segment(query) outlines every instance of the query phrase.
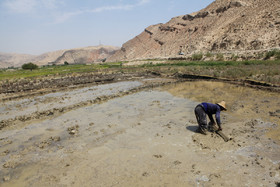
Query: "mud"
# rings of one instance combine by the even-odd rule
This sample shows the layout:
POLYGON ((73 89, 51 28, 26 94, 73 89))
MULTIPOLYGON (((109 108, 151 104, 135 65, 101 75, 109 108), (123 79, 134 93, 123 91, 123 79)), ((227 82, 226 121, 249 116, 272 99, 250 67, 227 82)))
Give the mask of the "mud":
POLYGON ((280 98, 279 93, 263 91, 220 82, 206 81, 180 82, 170 79, 155 79, 142 79, 98 85, 94 85, 51 93, 21 97, 14 95, 6 95, 1 98, 14 98, 5 100, 0 105, 1 117, 3 126, 0 135, 0 186, 7 186, 276 186, 280 181, 280 133, 279 124, 280 98), (202 101, 217 102, 225 99, 229 110, 222 113, 223 132, 232 139, 227 143, 218 135, 210 132, 206 135, 195 133, 197 126, 193 110, 196 105, 202 101))

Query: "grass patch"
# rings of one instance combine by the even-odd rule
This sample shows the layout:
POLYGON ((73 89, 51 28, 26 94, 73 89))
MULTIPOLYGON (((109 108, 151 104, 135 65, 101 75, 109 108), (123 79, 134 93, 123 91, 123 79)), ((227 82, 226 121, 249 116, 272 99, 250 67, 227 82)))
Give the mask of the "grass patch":
POLYGON ((150 67, 169 66, 197 66, 210 67, 227 66, 231 66, 250 65, 262 65, 260 64, 269 65, 280 65, 280 61, 261 61, 256 60, 252 61, 169 61, 165 63, 153 64, 145 64, 140 66, 143 67, 150 67))
POLYGON ((273 57, 277 60, 280 60, 280 50, 276 49, 274 49, 272 50, 267 52, 265 55, 264 59, 267 60, 271 58, 272 57, 273 57))
POLYGON ((199 61, 203 58, 203 54, 201 53, 196 53, 192 55, 192 60, 195 61, 199 61))
POLYGON ((224 61, 224 55, 221 53, 217 54, 216 55, 216 60, 219 61, 224 61))
POLYGON ((178 72, 187 74, 191 74, 204 75, 211 76, 219 78, 242 79, 250 79, 279 85, 280 81, 280 60, 271 60, 267 61, 255 60, 250 61, 196 61, 198 62, 190 61, 171 61, 164 63, 151 65, 151 64, 142 65, 141 68, 148 68, 154 71, 166 73, 165 71, 172 72, 178 72))
POLYGON ((80 73, 93 72, 99 70, 110 68, 120 68, 123 62, 116 62, 114 63, 99 64, 87 65, 81 64, 67 65, 49 66, 41 67, 38 69, 32 71, 28 70, 19 69, 11 71, 7 71, 1 70, 0 73, 0 80, 26 78, 41 77, 53 75, 61 75, 59 76, 75 73, 80 73))
POLYGON ((204 55, 209 58, 214 56, 212 53, 208 52, 204 55))
POLYGON ((150 71, 154 71, 165 74, 181 73, 203 75, 213 76, 223 78, 246 79, 248 78, 275 84, 280 84, 280 60, 269 60, 263 61, 259 60, 245 61, 197 61, 175 60, 168 60, 161 63, 153 64, 148 63, 143 65, 135 66, 125 66, 125 62, 105 63, 101 64, 83 65, 76 64, 76 65, 47 66, 32 71, 19 69, 7 70, 0 70, 0 81, 21 79, 22 78, 37 78, 49 76, 62 76, 71 75, 77 73, 103 72, 104 73, 136 73, 150 71))

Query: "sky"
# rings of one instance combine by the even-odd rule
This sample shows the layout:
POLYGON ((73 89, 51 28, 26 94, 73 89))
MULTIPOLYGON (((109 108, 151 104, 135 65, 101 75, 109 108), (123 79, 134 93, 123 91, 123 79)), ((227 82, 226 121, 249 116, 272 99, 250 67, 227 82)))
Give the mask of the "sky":
POLYGON ((0 0, 0 52, 9 53, 31 54, 36 55, 57 50, 91 46, 106 45, 119 46, 143 32, 145 28, 151 25, 168 22, 173 17, 188 14, 203 9, 215 0, 0 0))

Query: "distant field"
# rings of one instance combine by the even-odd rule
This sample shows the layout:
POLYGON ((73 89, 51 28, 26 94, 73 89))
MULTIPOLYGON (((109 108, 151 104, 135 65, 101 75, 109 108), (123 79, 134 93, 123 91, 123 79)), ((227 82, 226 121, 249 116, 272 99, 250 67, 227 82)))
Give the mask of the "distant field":
POLYGON ((138 72, 150 70, 151 71, 156 71, 160 73, 168 74, 181 73, 212 76, 219 78, 246 79, 250 79, 254 80, 261 81, 268 83, 280 85, 280 60, 268 61, 220 61, 222 62, 215 61, 211 62, 205 61, 167 61, 157 62, 157 64, 153 64, 151 59, 151 63, 147 63, 143 65, 133 66, 125 66, 126 62, 122 62, 110 63, 94 65, 73 65, 53 66, 41 67, 38 69, 32 71, 28 70, 17 69, 9 70, 0 70, 0 81, 5 81, 13 79, 30 78, 40 78, 48 76, 61 76, 70 75, 74 73, 105 72, 103 73, 124 72, 122 73, 131 72, 138 72))
POLYGON ((32 70, 15 69, 1 70, 0 73, 0 81, 12 79, 29 78, 35 78, 42 77, 50 75, 54 75, 61 76, 69 74, 70 75, 73 73, 83 73, 96 71, 109 68, 115 67, 119 67, 120 65, 119 64, 121 63, 108 63, 110 64, 98 65, 87 65, 81 64, 69 65, 65 65, 51 66, 39 67, 41 68, 30 71, 32 70))
POLYGON ((174 61, 164 64, 158 64, 154 65, 146 64, 141 67, 148 67, 156 70, 163 71, 171 73, 181 73, 201 75, 206 75, 215 77, 219 78, 242 79, 250 79, 258 81, 262 81, 268 83, 280 85, 280 60, 273 61, 228 61, 216 62, 218 61, 212 62, 202 61, 200 62, 174 61))

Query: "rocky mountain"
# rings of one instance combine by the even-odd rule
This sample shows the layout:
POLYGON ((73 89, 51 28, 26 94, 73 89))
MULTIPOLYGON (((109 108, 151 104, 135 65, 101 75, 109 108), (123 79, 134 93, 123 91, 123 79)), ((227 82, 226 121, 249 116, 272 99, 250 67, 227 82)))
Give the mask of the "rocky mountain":
POLYGON ((91 63, 105 61, 107 57, 108 57, 112 55, 119 49, 121 49, 119 47, 105 46, 100 46, 96 47, 90 47, 78 49, 68 50, 66 51, 56 59, 53 63, 58 64, 63 64, 65 61, 71 64, 91 63))
POLYGON ((139 35, 124 44, 121 49, 112 56, 107 61, 130 60, 156 58, 163 58, 178 57, 178 53, 182 57, 187 57, 197 53, 215 53, 243 55, 249 57, 254 57, 263 52, 275 48, 280 48, 280 0, 216 0, 207 7, 195 13, 178 16, 173 18, 168 22, 164 24, 157 24, 148 27, 139 35))
POLYGON ((78 48, 67 50, 62 50, 45 53, 41 55, 36 56, 34 55, 18 54, 14 54, 0 53, 0 68, 16 67, 20 67, 22 64, 30 62, 34 63, 40 66, 44 65, 57 64, 55 65, 64 64, 64 62, 68 62, 70 64, 93 63, 99 62, 114 54, 119 48, 120 47, 106 46, 101 45, 99 46, 94 46, 90 47, 78 48))
POLYGON ((33 58, 36 56, 25 54, 20 54, 0 53, 0 68, 17 67, 21 66, 23 63, 31 61, 29 60, 33 58))

